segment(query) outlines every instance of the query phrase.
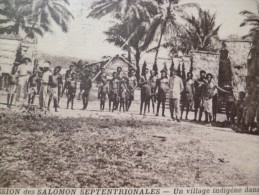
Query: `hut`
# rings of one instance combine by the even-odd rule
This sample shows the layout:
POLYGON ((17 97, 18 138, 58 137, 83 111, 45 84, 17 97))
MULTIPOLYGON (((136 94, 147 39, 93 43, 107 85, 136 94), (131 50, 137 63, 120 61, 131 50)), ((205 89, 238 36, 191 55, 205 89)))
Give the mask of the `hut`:
MULTIPOLYGON (((129 69, 133 69, 136 70, 136 66, 131 63, 126 59, 123 56, 117 55, 113 57, 108 57, 108 59, 104 59, 103 61, 97 62, 87 65, 88 66, 96 65, 100 68, 104 68, 106 69, 106 73, 108 77, 108 79, 111 79, 112 77, 112 73, 117 71, 117 68, 120 67, 122 68, 122 71, 127 77, 129 69)), ((101 70, 99 70, 92 80, 96 80, 101 72, 101 70)))
MULTIPOLYGON (((23 39, 20 36, 16 35, 0 35, 0 88, 6 87, 5 86, 6 82, 5 81, 5 75, 11 73, 12 68, 15 62, 21 63, 23 57, 28 57, 32 59, 32 62, 37 56, 37 40, 35 39, 31 39, 27 38, 23 39)), ((33 63, 31 66, 33 70, 33 63)))

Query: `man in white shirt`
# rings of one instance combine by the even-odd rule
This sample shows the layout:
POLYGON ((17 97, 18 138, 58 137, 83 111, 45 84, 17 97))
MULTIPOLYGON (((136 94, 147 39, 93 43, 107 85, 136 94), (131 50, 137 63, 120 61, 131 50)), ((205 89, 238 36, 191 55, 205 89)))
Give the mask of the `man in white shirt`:
POLYGON ((174 115, 174 111, 175 113, 176 121, 179 122, 180 122, 179 117, 179 113, 180 101, 181 93, 184 89, 184 86, 181 78, 177 76, 177 72, 174 68, 172 71, 172 76, 169 80, 169 99, 170 109, 171 117, 174 121, 175 120, 174 115))
POLYGON ((40 91, 39 96, 39 100, 40 108, 42 109, 43 107, 47 107, 48 95, 48 89, 49 79, 52 74, 52 71, 51 73, 50 68, 51 62, 47 61, 44 64, 42 76, 41 83, 40 91))
POLYGON ((16 101, 19 102, 21 97, 23 99, 21 100, 25 101, 27 97, 27 86, 28 78, 31 72, 31 59, 27 57, 26 57, 24 58, 23 59, 23 63, 18 66, 17 72, 18 76, 17 83, 17 90, 16 101), (20 96, 24 96, 22 97, 20 96))

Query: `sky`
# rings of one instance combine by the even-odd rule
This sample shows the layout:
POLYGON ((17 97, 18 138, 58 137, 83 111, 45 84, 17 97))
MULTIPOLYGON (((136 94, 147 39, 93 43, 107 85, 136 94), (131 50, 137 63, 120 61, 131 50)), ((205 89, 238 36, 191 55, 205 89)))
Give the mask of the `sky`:
MULTIPOLYGON (((102 56, 112 56, 124 53, 121 49, 110 44, 105 41, 106 36, 102 33, 115 23, 112 18, 108 16, 100 19, 87 18, 87 14, 90 10, 90 6, 93 0, 71 0, 70 9, 76 19, 70 21, 70 28, 68 33, 64 33, 57 27, 53 25, 54 32, 45 34, 43 38, 39 38, 38 43, 38 48, 39 52, 62 56, 70 56, 85 59, 100 60, 102 56)), ((188 3, 192 2, 200 4, 201 8, 208 10, 212 13, 216 12, 217 15, 216 20, 216 25, 222 25, 219 31, 219 38, 224 39, 232 34, 236 34, 239 36, 245 35, 248 31, 249 28, 239 26, 245 17, 238 13, 243 10, 248 10, 256 13, 257 11, 256 4, 259 0, 182 0, 181 3, 188 3)), ((160 56, 166 57, 167 54, 160 52, 160 56)))

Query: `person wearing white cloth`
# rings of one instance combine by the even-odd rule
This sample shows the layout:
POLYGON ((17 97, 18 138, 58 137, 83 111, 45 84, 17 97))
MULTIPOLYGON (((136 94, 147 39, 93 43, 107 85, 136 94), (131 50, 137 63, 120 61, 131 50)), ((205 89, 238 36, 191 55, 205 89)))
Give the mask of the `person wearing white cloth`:
POLYGON ((50 70, 50 68, 51 62, 47 61, 46 61, 43 66, 43 71, 41 81, 39 96, 39 100, 40 108, 41 110, 44 106, 45 108, 47 107, 48 95, 48 89, 49 79, 52 74, 50 70))
POLYGON ((169 80, 169 97, 170 111, 172 120, 177 120, 177 122, 180 122, 179 117, 180 100, 181 94, 184 88, 184 86, 182 80, 179 76, 176 75, 177 73, 175 69, 173 69, 172 72, 172 76, 169 80), (175 113, 175 117, 177 118, 174 118, 174 111, 175 113))
POLYGON ((30 63, 31 65, 31 59, 27 57, 23 58, 23 63, 18 66, 17 72, 18 76, 17 83, 17 90, 16 99, 17 103, 18 101, 19 103, 22 98, 22 101, 25 101, 27 97, 27 84, 28 78, 31 72, 31 68, 30 63))

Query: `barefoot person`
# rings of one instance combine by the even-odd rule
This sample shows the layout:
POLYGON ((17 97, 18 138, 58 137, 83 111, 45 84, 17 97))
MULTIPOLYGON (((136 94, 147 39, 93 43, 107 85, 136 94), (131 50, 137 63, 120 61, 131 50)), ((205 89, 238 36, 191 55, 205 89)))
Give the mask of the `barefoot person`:
POLYGON ((28 104, 34 104, 34 100, 37 93, 37 86, 39 78, 37 72, 36 68, 35 70, 34 68, 33 73, 29 78, 28 81, 28 104))
POLYGON ((122 78, 120 83, 119 92, 120 105, 119 112, 120 110, 120 113, 122 108, 124 113, 126 109, 128 105, 127 106, 128 100, 127 102, 128 95, 128 91, 129 91, 126 84, 126 79, 124 78, 122 78))
POLYGON ((197 115, 199 109, 199 116, 198 120, 200 121, 201 121, 203 110, 204 110, 202 106, 201 107, 202 93, 201 95, 203 85, 206 83, 206 72, 203 70, 201 70, 200 73, 200 79, 199 77, 196 81, 195 79, 194 85, 195 89, 194 100, 194 121, 196 121, 197 119, 197 115))
POLYGON ((74 69, 74 65, 70 65, 69 70, 66 71, 65 78, 65 82, 62 92, 61 97, 63 95, 66 89, 68 89, 68 83, 71 79, 72 74, 75 72, 74 69))
POLYGON ((188 119, 188 115, 189 111, 191 108, 193 104, 193 97, 195 92, 194 89, 194 83, 193 76, 191 72, 188 72, 187 75, 187 79, 185 83, 185 87, 183 93, 183 101, 181 111, 181 115, 180 119, 182 119, 182 115, 183 115, 184 108, 186 108, 186 114, 185 118, 186 120, 188 119))
POLYGON ((74 71, 71 75, 71 79, 67 81, 67 109, 69 109, 69 105, 71 102, 71 108, 73 111, 74 107, 74 101, 76 93, 77 85, 76 78, 76 74, 74 71))
POLYGON ((134 100, 134 94, 135 90, 137 87, 137 80, 135 76, 135 70, 133 69, 131 69, 129 75, 128 80, 127 78, 126 83, 128 90, 127 104, 126 111, 128 111, 131 105, 133 100, 134 100))
POLYGON ((157 81, 157 77, 154 70, 151 70, 150 72, 150 76, 149 80, 151 88, 151 101, 153 112, 154 114, 155 112, 156 96, 156 89, 157 81))
POLYGON ((100 99, 100 92, 102 87, 105 82, 106 84, 107 79, 107 75, 105 71, 105 68, 102 67, 101 70, 101 72, 98 78, 98 99, 100 99))
POLYGON ((149 71, 146 67, 145 74, 146 75, 142 75, 140 79, 139 85, 141 89, 141 98, 140 111, 140 115, 142 115, 143 108, 144 106, 144 112, 143 114, 145 115, 148 104, 150 100, 151 94, 151 88, 149 83, 147 79, 147 75, 149 71))
POLYGON ((107 80, 104 80, 102 85, 100 89, 100 110, 103 111, 104 111, 105 107, 105 102, 106 104, 107 97, 109 94, 109 86, 107 80))
POLYGON ((48 109, 49 111, 50 109, 50 105, 52 100, 53 98, 53 100, 55 111, 55 112, 59 111, 57 110, 58 106, 58 99, 59 91, 58 93, 60 83, 59 74, 58 74, 60 70, 59 67, 55 67, 53 75, 52 74, 49 78, 49 85, 48 90, 49 94, 48 109))
POLYGON ((26 100, 27 96, 27 92, 28 88, 27 86, 28 82, 28 77, 31 72, 31 59, 26 57, 24 58, 23 59, 23 63, 19 65, 17 71, 18 75, 17 86, 16 101, 19 103, 22 97, 22 100, 26 100))
POLYGON ((201 93, 202 98, 201 102, 201 106, 204 110, 205 114, 205 121, 206 123, 210 123, 212 122, 213 104, 213 96, 216 95, 217 91, 217 89, 222 90, 220 91, 227 93, 231 93, 227 91, 226 91, 223 89, 222 89, 216 85, 214 80, 212 74, 208 73, 206 76, 206 78, 207 82, 203 85, 201 93))
POLYGON ((177 70, 173 69, 171 75, 172 75, 169 80, 169 99, 170 111, 172 120, 175 120, 175 118, 177 122, 180 122, 179 118, 179 114, 180 100, 181 94, 184 89, 184 86, 182 80, 178 75, 177 77, 177 70))
POLYGON ((157 80, 157 90, 158 88, 157 97, 157 111, 156 116, 160 116, 159 115, 160 104, 162 104, 162 116, 165 117, 165 109, 166 95, 168 88, 169 81, 168 80, 166 77, 167 75, 166 76, 166 72, 167 71, 163 70, 161 72, 161 78, 157 80))
POLYGON ((90 91, 92 87, 92 83, 88 70, 86 70, 84 74, 84 76, 80 84, 80 92, 82 95, 83 106, 82 110, 86 110, 87 109, 90 93, 90 91))
POLYGON ((110 81, 109 86, 109 111, 111 111, 111 103, 113 103, 112 110, 113 111, 117 109, 118 108, 119 100, 119 96, 118 98, 119 92, 119 86, 120 82, 117 78, 117 72, 113 72, 113 77, 110 81))
POLYGON ((45 61, 42 68, 43 69, 41 81, 40 85, 40 89, 39 98, 40 108, 42 109, 47 107, 48 95, 48 88, 49 78, 52 74, 50 70, 50 68, 51 62, 47 61, 45 61))
POLYGON ((13 100, 14 98, 15 93, 16 95, 17 85, 17 76, 18 78, 17 70, 17 66, 13 66, 13 67, 12 71, 10 75, 8 73, 8 82, 9 84, 7 90, 7 107, 10 108, 12 107, 13 100))

